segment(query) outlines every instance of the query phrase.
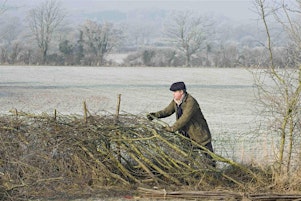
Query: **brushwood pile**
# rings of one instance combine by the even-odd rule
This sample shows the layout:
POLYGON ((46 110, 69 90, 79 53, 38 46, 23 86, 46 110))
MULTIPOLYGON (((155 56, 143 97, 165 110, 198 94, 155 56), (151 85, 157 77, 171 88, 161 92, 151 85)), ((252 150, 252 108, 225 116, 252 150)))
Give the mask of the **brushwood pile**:
POLYGON ((176 133, 165 132, 160 124, 148 121, 145 117, 127 114, 119 115, 117 120, 116 115, 91 115, 87 117, 76 115, 59 115, 53 116, 46 114, 37 114, 20 113, 0 116, 0 200, 23 200, 44 197, 53 197, 64 194, 73 195, 80 195, 91 191, 95 192, 105 188, 135 189, 137 187, 153 188, 154 186, 172 189, 212 190, 216 188, 235 189, 243 190, 253 183, 265 184, 264 177, 257 178, 258 174, 231 161, 218 156, 213 156, 218 164, 217 168, 208 165, 199 149, 193 149, 189 139, 176 133))

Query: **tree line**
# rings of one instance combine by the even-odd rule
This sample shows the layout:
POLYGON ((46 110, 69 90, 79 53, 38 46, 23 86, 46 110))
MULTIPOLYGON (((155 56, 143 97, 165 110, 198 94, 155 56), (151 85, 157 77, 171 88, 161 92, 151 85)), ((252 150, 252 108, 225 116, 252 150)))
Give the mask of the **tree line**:
MULTIPOLYGON (((162 21, 160 28, 156 28, 152 25, 123 23, 87 19, 75 25, 69 23, 66 9, 61 6, 61 2, 57 0, 46 0, 30 10, 26 13, 25 23, 17 18, 9 18, 2 13, 9 11, 2 6, 0 18, 4 23, 0 29, 1 33, 0 42, 0 64, 5 65, 69 65, 92 66, 161 66, 176 67, 181 66, 192 67, 252 67, 269 65, 269 57, 263 44, 264 33, 260 33, 256 24, 242 25, 236 26, 228 22, 224 23, 217 19, 189 11, 170 12, 162 21), (116 62, 113 56, 108 58, 108 55, 126 54, 122 62, 116 62)), ((273 50, 276 58, 275 65, 280 68, 284 66, 294 67, 295 63, 290 58, 296 53, 286 41, 286 36, 280 33, 276 26, 274 34, 280 39, 273 50)), ((5 0, 3 5, 9 3, 5 0)))

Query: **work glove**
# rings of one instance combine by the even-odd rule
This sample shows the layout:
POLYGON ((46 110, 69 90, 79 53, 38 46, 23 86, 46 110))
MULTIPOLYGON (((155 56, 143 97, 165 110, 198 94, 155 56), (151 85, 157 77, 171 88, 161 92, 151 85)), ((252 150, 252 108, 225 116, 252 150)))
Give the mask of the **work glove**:
POLYGON ((153 116, 155 116, 155 113, 148 113, 146 116, 148 120, 152 121, 154 119, 153 116))
POLYGON ((173 132, 175 131, 171 128, 173 127, 167 126, 163 128, 165 129, 164 130, 168 132, 173 132))

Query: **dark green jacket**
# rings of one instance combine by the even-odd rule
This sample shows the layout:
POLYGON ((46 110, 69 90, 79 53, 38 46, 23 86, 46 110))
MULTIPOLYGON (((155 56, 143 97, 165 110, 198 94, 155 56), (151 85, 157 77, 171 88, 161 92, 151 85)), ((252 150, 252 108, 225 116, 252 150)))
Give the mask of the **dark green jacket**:
MULTIPOLYGON (((205 145, 210 142, 211 142, 211 134, 207 123, 206 120, 203 115, 198 103, 191 95, 187 93, 185 96, 181 105, 182 111, 183 113, 181 117, 176 119, 176 121, 171 127, 173 131, 183 131, 187 132, 190 138, 199 144, 204 145, 205 145)), ((170 104, 164 109, 155 113, 155 117, 162 118, 167 117, 175 113, 177 114, 177 107, 176 103, 173 99, 170 104)))

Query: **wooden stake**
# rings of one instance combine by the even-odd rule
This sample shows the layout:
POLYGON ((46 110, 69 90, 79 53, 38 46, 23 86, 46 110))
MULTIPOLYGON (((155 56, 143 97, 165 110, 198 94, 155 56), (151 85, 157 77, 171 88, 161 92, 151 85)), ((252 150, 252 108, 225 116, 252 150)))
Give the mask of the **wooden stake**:
POLYGON ((55 108, 54 113, 54 120, 58 119, 57 118, 57 110, 55 108))
MULTIPOLYGON (((119 116, 120 109, 121 99, 121 94, 118 94, 117 99, 117 104, 116 113, 115 120, 115 124, 118 124, 119 116)), ((119 162, 121 163, 121 149, 120 144, 121 143, 117 142, 117 149, 118 157, 117 157, 119 162)), ((120 134, 119 136, 117 132, 116 133, 119 137, 120 139, 120 134)))
POLYGON ((15 111, 16 119, 18 119, 18 110, 16 108, 15 111))
POLYGON ((86 101, 83 101, 84 117, 85 123, 87 123, 87 110, 86 101))
POLYGON ((117 106, 116 110, 115 123, 117 123, 119 118, 120 107, 121 101, 121 94, 118 94, 117 99, 117 106))

